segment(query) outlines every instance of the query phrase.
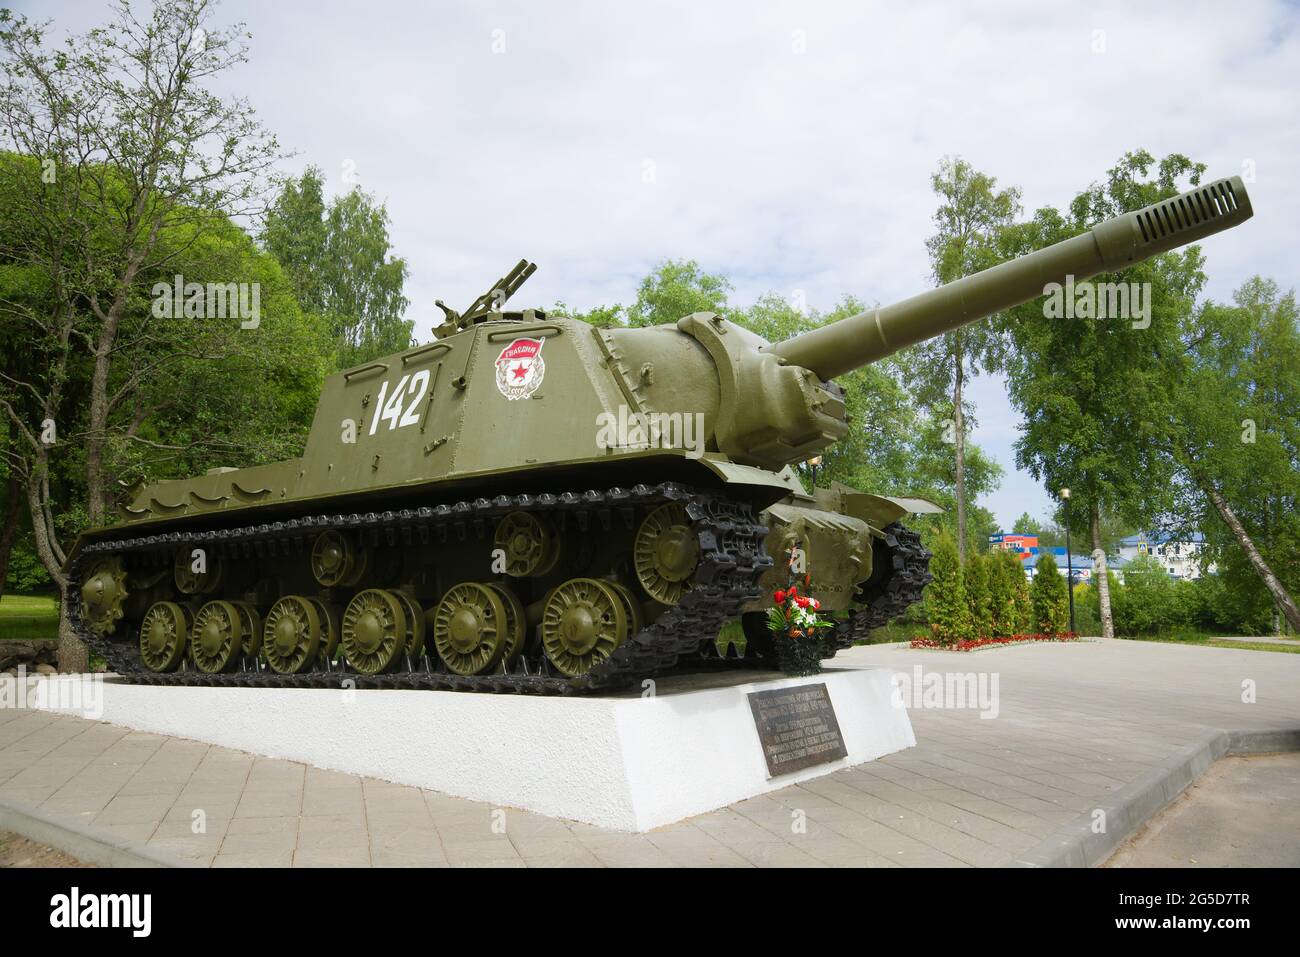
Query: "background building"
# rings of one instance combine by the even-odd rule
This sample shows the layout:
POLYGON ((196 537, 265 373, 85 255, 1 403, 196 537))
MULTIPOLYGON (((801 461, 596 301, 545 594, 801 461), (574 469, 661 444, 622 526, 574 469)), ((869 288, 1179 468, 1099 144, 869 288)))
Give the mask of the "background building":
MULTIPOLYGON (((1204 536, 1197 532, 1188 537, 1177 538, 1151 533, 1140 533, 1120 540, 1120 557, 1131 560, 1141 555, 1148 555, 1157 559, 1169 574, 1175 578, 1197 579, 1202 575, 1201 561, 1204 548, 1204 536)), ((1217 570, 1212 563, 1205 571, 1212 574, 1217 570)))

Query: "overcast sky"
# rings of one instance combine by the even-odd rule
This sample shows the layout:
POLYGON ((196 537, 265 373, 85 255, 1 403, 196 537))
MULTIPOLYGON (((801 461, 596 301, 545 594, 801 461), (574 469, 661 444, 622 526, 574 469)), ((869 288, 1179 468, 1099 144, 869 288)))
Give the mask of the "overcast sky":
MULTIPOLYGON (((251 62, 230 74, 228 88, 246 95, 282 144, 300 154, 286 169, 320 165, 336 193, 348 190, 347 171, 389 205, 395 251, 410 263, 410 314, 423 340, 436 317, 434 297, 462 307, 522 256, 541 267, 519 298, 521 305, 628 303, 640 278, 664 257, 688 257, 732 279, 741 306, 770 290, 827 309, 845 293, 886 304, 929 285, 925 246, 935 206, 927 179, 943 154, 956 154, 1023 193, 1025 209, 1064 204, 1130 149, 1186 153, 1218 177, 1253 170, 1254 222, 1206 242, 1209 296, 1223 298, 1257 271, 1290 288, 1297 282, 1296 230, 1300 220, 1300 57, 1297 6, 1278 2, 1108 4, 1006 3, 626 2, 228 2, 217 13, 223 22, 244 21, 252 33, 251 62)), ((1048 516, 1050 500, 1030 476, 1014 472, 1016 421, 1000 380, 984 378, 973 389, 980 424, 973 437, 1008 470, 1000 490, 982 500, 1007 527, 1023 511, 1048 516)), ((108 0, 29 3, 4 4, 78 33, 106 18, 108 0)))

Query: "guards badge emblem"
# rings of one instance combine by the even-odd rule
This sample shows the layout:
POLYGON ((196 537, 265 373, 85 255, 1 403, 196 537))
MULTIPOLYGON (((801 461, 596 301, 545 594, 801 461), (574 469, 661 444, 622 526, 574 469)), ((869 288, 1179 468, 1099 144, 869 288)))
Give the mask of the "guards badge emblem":
POLYGON ((540 353, 545 340, 528 338, 520 338, 512 341, 502 350, 496 361, 496 384, 501 394, 510 400, 529 398, 542 384, 545 372, 545 366, 540 353))

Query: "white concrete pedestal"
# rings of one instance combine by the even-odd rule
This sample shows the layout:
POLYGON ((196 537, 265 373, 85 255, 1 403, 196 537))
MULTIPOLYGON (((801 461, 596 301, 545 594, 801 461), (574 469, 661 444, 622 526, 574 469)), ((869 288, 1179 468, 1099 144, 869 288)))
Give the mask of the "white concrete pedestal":
POLYGON ((102 720, 135 729, 199 740, 226 747, 425 788, 461 797, 629 831, 643 831, 910 747, 916 743, 906 709, 892 703, 891 669, 875 668, 691 690, 673 690, 674 679, 664 680, 656 697, 540 697, 425 691, 244 689, 147 687, 107 681, 103 686, 102 720), (822 682, 827 686, 847 751, 846 758, 770 779, 746 694, 752 691, 822 682))

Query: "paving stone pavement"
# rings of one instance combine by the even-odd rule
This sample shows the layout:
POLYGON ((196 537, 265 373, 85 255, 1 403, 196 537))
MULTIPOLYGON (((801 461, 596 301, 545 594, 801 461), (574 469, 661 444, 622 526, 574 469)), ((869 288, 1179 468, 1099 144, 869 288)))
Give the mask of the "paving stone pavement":
POLYGON ((1137 834, 1124 843, 1104 864, 1108 867, 1300 867, 1300 803, 1294 799, 1300 791, 1300 753, 1294 753, 1230 756, 1220 761, 1137 834))
POLYGON ((643 834, 628 834, 175 738, 35 711, 0 709, 0 800, 16 801, 114 838, 136 841, 163 855, 211 866, 889 866, 1004 866, 1210 730, 1300 729, 1300 655, 1123 641, 1001 648, 976 654, 912 651, 898 645, 867 646, 840 653, 835 667, 891 666, 905 673, 982 674, 997 687, 996 709, 911 706, 918 747, 643 834))

